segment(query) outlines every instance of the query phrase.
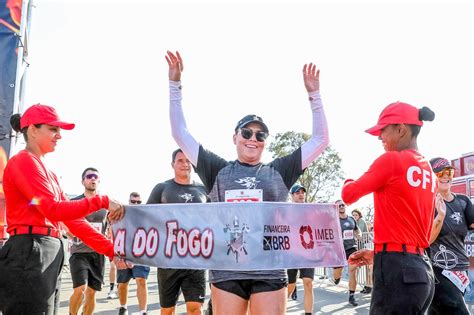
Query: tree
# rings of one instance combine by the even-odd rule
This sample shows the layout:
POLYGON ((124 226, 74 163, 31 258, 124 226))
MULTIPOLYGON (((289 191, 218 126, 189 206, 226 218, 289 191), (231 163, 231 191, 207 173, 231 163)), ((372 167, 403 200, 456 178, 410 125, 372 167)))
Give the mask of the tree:
MULTIPOLYGON (((336 189, 340 187, 343 177, 343 173, 341 169, 341 159, 337 151, 328 146, 316 160, 308 166, 303 175, 299 178, 298 182, 307 189, 307 202, 326 202, 333 201, 333 197, 335 193, 336 189)), ((275 136, 275 140, 270 143, 268 149, 272 154, 274 158, 281 157, 290 154, 298 148, 311 137, 307 134, 290 131, 283 133, 279 133, 275 136)))
POLYGON ((373 226, 374 218, 374 208, 373 204, 369 204, 366 206, 361 208, 365 210, 364 220, 365 220, 367 224, 370 224, 370 226, 373 226))

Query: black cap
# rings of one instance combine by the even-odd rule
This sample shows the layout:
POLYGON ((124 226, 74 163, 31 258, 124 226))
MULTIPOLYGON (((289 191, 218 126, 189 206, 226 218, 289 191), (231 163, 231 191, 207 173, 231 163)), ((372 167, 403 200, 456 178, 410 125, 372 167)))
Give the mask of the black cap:
POLYGON ((306 192, 306 188, 298 184, 295 184, 292 188, 291 186, 290 193, 293 194, 297 192, 302 189, 302 191, 303 189, 305 193, 306 192))
POLYGON ((241 119, 237 124, 235 131, 246 126, 247 124, 255 122, 256 123, 260 124, 262 127, 264 132, 269 133, 268 128, 264 122, 263 122, 262 118, 256 115, 247 115, 241 119))
POLYGON ((438 157, 430 160, 430 163, 435 173, 438 173, 442 171, 447 168, 451 168, 454 169, 454 168, 449 162, 447 159, 439 157, 438 157))

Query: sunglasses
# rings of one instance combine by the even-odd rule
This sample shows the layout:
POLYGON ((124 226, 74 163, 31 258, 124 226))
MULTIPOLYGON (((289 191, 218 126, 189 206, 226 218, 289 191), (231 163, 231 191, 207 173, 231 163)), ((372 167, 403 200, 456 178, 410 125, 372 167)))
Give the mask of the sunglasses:
POLYGON ((140 200, 130 200, 130 203, 133 204, 140 204, 143 202, 140 200))
POLYGON ((454 176, 454 171, 455 173, 454 169, 450 168, 449 169, 445 169, 440 172, 436 173, 436 175, 438 178, 442 178, 445 174, 446 175, 451 178, 454 176))
POLYGON ((341 204, 337 207, 342 208, 346 207, 345 206, 345 204, 341 204))
POLYGON ((89 180, 96 179, 100 178, 99 177, 99 175, 98 174, 94 174, 93 173, 85 175, 85 178, 89 180))
POLYGON ((258 131, 254 132, 252 129, 246 128, 240 128, 240 131, 243 138, 249 140, 247 139, 251 139, 254 133, 255 133, 256 140, 260 142, 264 142, 268 136, 268 133, 267 133, 263 131, 258 131))

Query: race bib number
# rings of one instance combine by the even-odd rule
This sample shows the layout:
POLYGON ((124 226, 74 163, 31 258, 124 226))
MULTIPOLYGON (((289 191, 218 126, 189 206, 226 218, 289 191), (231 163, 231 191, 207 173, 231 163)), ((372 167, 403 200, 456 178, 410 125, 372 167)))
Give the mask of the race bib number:
POLYGON ((263 200, 263 190, 261 189, 238 189, 234 190, 226 190, 225 193, 225 202, 262 202, 263 200))
POLYGON ((343 233, 343 240, 350 240, 354 239, 354 237, 353 230, 344 230, 343 233))
POLYGON ((453 271, 443 270, 442 273, 448 279, 463 293, 469 284, 469 279, 466 271, 453 271))
MULTIPOLYGON (((98 222, 89 222, 94 229, 98 232, 102 234, 102 223, 98 222)), ((73 244, 75 245, 79 245, 83 242, 78 237, 74 237, 73 240, 73 244)))

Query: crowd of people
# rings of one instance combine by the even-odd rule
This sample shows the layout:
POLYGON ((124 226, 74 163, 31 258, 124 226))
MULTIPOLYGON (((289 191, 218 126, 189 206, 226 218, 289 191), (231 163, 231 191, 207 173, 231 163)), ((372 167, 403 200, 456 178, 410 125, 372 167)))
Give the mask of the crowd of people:
MULTIPOLYGON (((345 180, 340 199, 334 203, 338 212, 344 248, 349 267, 348 304, 358 306, 355 296, 357 266, 371 265, 364 293, 371 293, 370 314, 469 314, 463 298, 469 263, 463 244, 467 232, 474 227, 474 214, 470 199, 450 191, 454 173, 449 161, 443 158, 427 159, 418 151, 417 140, 423 121, 433 121, 434 113, 427 107, 419 108, 398 101, 383 109, 376 125, 366 131, 381 140, 385 151, 360 178, 345 180), (356 247, 357 242, 368 229, 360 211, 354 210, 351 216, 346 213, 346 207, 371 192, 374 196, 373 249, 356 247), (455 263, 445 258, 448 252, 456 256, 455 263)), ((93 314, 96 292, 101 290, 104 280, 105 258, 111 263, 109 299, 119 298, 119 314, 128 314, 127 302, 129 281, 135 278, 140 314, 147 314, 147 280, 151 268, 144 266, 133 266, 113 251, 109 225, 124 216, 124 205, 98 191, 101 176, 96 168, 87 167, 81 175, 84 193, 70 201, 63 192, 56 176, 44 163, 44 156, 54 151, 63 130, 73 130, 74 124, 60 120, 54 108, 38 104, 11 118, 12 129, 24 135, 27 147, 9 160, 5 169, 3 186, 5 194, 9 239, 0 252, 0 310, 4 315, 19 314, 56 314, 58 307, 58 292, 64 260, 63 233, 72 240, 70 263, 73 291, 69 301, 69 314, 85 314, 93 314)), ((258 202, 286 202, 288 198, 297 203, 305 202, 306 188, 296 183, 305 170, 325 149, 329 142, 329 133, 320 92, 319 69, 312 63, 303 66, 303 82, 308 94, 312 132, 311 137, 299 148, 290 154, 267 163, 261 161, 270 129, 259 115, 245 115, 234 127, 233 142, 236 148, 236 160, 227 161, 200 144, 188 130, 182 104, 181 80, 183 61, 179 53, 167 52, 166 59, 169 67, 170 119, 172 135, 179 148, 172 153, 171 165, 175 177, 156 185, 146 204, 228 202, 227 193, 238 194, 244 192, 258 202), (258 188, 241 185, 243 178, 258 181, 258 188), (193 166, 203 184, 193 182, 190 177, 193 166)), ((294 291, 298 273, 304 284, 304 314, 313 314, 314 297, 313 292, 314 268, 296 270, 275 269, 246 271, 212 270, 208 272, 212 302, 209 311, 216 314, 285 314, 288 299, 294 291)), ((162 314, 174 314, 179 295, 183 294, 188 314, 202 314, 206 285, 205 271, 158 268, 159 300, 162 314)), ((140 194, 130 193, 129 205, 142 203, 140 194)), ((340 280, 342 268, 334 268, 333 280, 336 285, 340 280)))

